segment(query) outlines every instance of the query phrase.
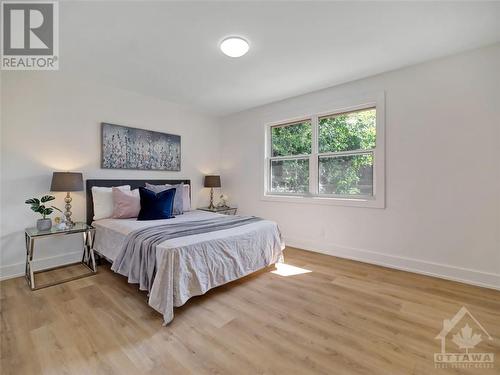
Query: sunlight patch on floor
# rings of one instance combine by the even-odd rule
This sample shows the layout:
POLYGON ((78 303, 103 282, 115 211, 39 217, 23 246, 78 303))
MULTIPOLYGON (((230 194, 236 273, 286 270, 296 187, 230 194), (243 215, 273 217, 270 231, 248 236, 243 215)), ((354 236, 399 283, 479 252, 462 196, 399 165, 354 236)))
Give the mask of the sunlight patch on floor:
POLYGON ((277 263, 276 266, 276 270, 270 272, 281 276, 291 276, 308 273, 312 272, 313 271, 309 270, 291 265, 283 263, 277 263))

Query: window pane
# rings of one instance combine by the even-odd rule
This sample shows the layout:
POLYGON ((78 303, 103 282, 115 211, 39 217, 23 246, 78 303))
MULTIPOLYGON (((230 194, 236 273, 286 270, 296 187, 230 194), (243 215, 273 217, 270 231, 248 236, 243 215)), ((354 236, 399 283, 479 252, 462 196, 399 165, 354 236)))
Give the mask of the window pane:
POLYGON ((319 157, 319 182, 320 180, 319 190, 320 194, 351 195, 373 195, 373 155, 371 154, 352 155, 329 157, 319 157))
POLYGON ((323 117, 319 119, 319 153, 371 149, 375 148, 376 132, 376 108, 363 110, 323 117))
POLYGON ((272 152, 272 157, 279 156, 304 155, 311 153, 312 141, 312 130, 310 121, 303 121, 305 122, 297 123, 292 125, 272 127, 271 130, 272 152))
POLYGON ((303 159, 273 160, 271 160, 271 191, 274 192, 301 193, 305 193, 309 191, 309 158, 303 159))

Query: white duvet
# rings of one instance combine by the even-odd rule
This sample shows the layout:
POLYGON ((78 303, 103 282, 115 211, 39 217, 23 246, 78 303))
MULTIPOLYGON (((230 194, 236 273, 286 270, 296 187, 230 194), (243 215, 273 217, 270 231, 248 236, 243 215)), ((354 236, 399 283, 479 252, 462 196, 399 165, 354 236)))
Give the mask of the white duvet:
MULTIPOLYGON (((280 259, 284 246, 276 223, 266 220, 262 220, 245 225, 229 229, 171 239, 163 242, 157 246, 156 261, 157 271, 149 297, 149 305, 164 315, 165 324, 173 320, 173 308, 183 305, 190 297, 203 294, 213 288, 242 277, 275 263, 280 259)), ((169 223, 207 219, 220 214, 201 211, 189 211, 173 219, 149 221, 138 221, 134 219, 104 219, 95 221, 93 225, 96 229, 94 249, 112 262, 121 250, 129 233, 137 229, 169 223)))

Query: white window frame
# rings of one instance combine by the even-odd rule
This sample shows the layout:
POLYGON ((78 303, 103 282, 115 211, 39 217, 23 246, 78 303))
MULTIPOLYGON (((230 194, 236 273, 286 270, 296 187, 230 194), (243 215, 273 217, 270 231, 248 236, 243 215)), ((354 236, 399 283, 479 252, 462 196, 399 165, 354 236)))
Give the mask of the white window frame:
MULTIPOLYGON (((266 201, 313 204, 350 206, 376 208, 385 208, 385 96, 382 92, 355 98, 351 98, 337 104, 332 110, 320 111, 316 113, 265 124, 265 134, 264 138, 265 150, 263 178, 263 193, 261 199, 266 201), (371 108, 376 108, 376 144, 373 153, 373 196, 347 196, 319 194, 319 157, 330 154, 339 156, 343 153, 318 153, 318 132, 319 118, 348 112, 361 110, 371 108), (305 158, 309 157, 309 192, 303 194, 299 193, 270 192, 271 176, 271 160, 305 158), (310 155, 299 155, 280 157, 272 157, 271 132, 271 127, 291 125, 306 120, 311 120, 312 130, 312 149, 310 155)), ((344 152, 350 155, 357 153, 364 154, 371 150, 360 150, 344 152)))

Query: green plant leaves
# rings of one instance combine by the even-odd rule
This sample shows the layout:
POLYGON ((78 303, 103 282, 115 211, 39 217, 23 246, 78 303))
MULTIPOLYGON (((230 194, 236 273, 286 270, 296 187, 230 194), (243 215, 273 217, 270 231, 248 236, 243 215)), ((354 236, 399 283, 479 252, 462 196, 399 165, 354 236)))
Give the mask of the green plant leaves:
POLYGON ((319 141, 319 153, 357 150, 367 150, 375 148, 376 144, 376 109, 367 109, 343 114, 324 117, 319 119, 318 137, 319 141))
POLYGON ((25 201, 26 204, 30 204, 31 206, 31 210, 42 215, 43 217, 44 218, 52 213, 53 213, 54 209, 59 211, 62 212, 61 210, 54 206, 49 207, 45 207, 45 205, 41 204, 47 202, 51 201, 55 199, 55 197, 50 195, 45 195, 40 199, 36 198, 32 198, 25 201))
POLYGON ((271 127, 272 149, 272 156, 285 156, 307 154, 311 154, 312 132, 312 127, 310 121, 307 120, 302 122, 285 126, 271 127))

